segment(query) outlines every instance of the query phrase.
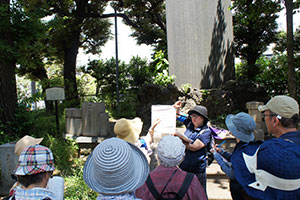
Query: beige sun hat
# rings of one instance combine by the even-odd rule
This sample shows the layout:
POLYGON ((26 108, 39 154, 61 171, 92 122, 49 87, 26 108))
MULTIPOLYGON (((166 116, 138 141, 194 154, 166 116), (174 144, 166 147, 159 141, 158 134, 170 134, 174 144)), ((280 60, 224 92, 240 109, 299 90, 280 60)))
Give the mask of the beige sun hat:
POLYGON ((26 135, 19 140, 17 142, 15 146, 15 152, 19 157, 21 153, 26 147, 38 144, 40 144, 43 139, 44 138, 36 138, 26 135))
POLYGON ((268 102, 266 105, 262 105, 258 107, 258 110, 261 112, 268 110, 281 116, 287 118, 291 118, 293 115, 298 114, 299 114, 299 106, 296 100, 295 100, 291 97, 284 95, 279 95, 274 97, 270 100, 268 102))
POLYGON ((139 139, 139 136, 141 132, 143 123, 140 118, 137 117, 131 120, 129 119, 122 118, 117 121, 114 127, 114 132, 118 138, 120 138, 124 140, 133 144, 139 139))

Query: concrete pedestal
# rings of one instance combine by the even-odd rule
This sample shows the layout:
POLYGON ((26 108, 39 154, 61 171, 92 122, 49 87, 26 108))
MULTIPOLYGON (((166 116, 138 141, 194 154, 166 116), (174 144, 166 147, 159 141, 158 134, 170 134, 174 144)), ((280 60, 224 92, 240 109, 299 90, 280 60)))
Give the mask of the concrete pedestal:
POLYGON ((0 194, 3 195, 8 195, 10 189, 15 182, 11 177, 11 175, 16 168, 18 163, 18 158, 16 154, 14 153, 15 145, 16 144, 8 143, 6 144, 0 145, 0 167, 1 171, 0 188, 0 194))
POLYGON ((263 105, 263 102, 259 102, 253 101, 252 102, 248 102, 247 101, 246 106, 248 110, 249 115, 251 115, 254 119, 256 123, 256 128, 254 132, 255 136, 255 140, 264 140, 265 136, 266 128, 265 129, 265 124, 262 120, 262 116, 261 112, 258 111, 258 106, 263 105))

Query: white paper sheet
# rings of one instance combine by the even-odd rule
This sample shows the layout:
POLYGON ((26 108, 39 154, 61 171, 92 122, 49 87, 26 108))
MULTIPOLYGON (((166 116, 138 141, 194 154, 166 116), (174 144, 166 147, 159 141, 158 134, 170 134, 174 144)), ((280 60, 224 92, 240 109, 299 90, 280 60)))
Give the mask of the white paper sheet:
POLYGON ((156 126, 154 135, 155 134, 160 134, 160 136, 172 133, 175 133, 176 129, 176 112, 175 108, 171 105, 152 105, 151 110, 151 124, 153 124, 156 119, 160 119, 161 120, 159 124, 156 126))
POLYGON ((51 190, 54 194, 57 200, 63 200, 64 198, 64 179, 62 177, 58 176, 53 176, 53 177, 49 179, 48 186, 49 190, 51 190))

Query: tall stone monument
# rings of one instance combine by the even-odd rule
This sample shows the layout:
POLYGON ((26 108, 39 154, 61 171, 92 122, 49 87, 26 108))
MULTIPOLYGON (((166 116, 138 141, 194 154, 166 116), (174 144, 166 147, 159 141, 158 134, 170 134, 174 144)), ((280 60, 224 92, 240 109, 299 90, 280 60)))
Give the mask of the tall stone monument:
POLYGON ((205 89, 218 87, 224 82, 234 78, 233 42, 232 14, 229 9, 230 5, 230 0, 166 0, 167 35, 168 41, 168 57, 170 65, 170 75, 176 75, 175 85, 179 86, 186 83, 190 83, 193 88, 201 88, 205 89))

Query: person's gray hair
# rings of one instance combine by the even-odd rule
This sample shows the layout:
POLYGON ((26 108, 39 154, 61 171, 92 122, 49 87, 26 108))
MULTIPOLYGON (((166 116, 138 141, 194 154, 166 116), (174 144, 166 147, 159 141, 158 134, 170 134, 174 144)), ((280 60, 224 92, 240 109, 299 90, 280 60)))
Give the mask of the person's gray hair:
POLYGON ((173 167, 178 165, 183 161, 185 154, 185 146, 182 141, 178 137, 170 135, 167 135, 162 138, 159 143, 157 149, 158 158, 160 162, 160 164, 166 167, 173 167))

